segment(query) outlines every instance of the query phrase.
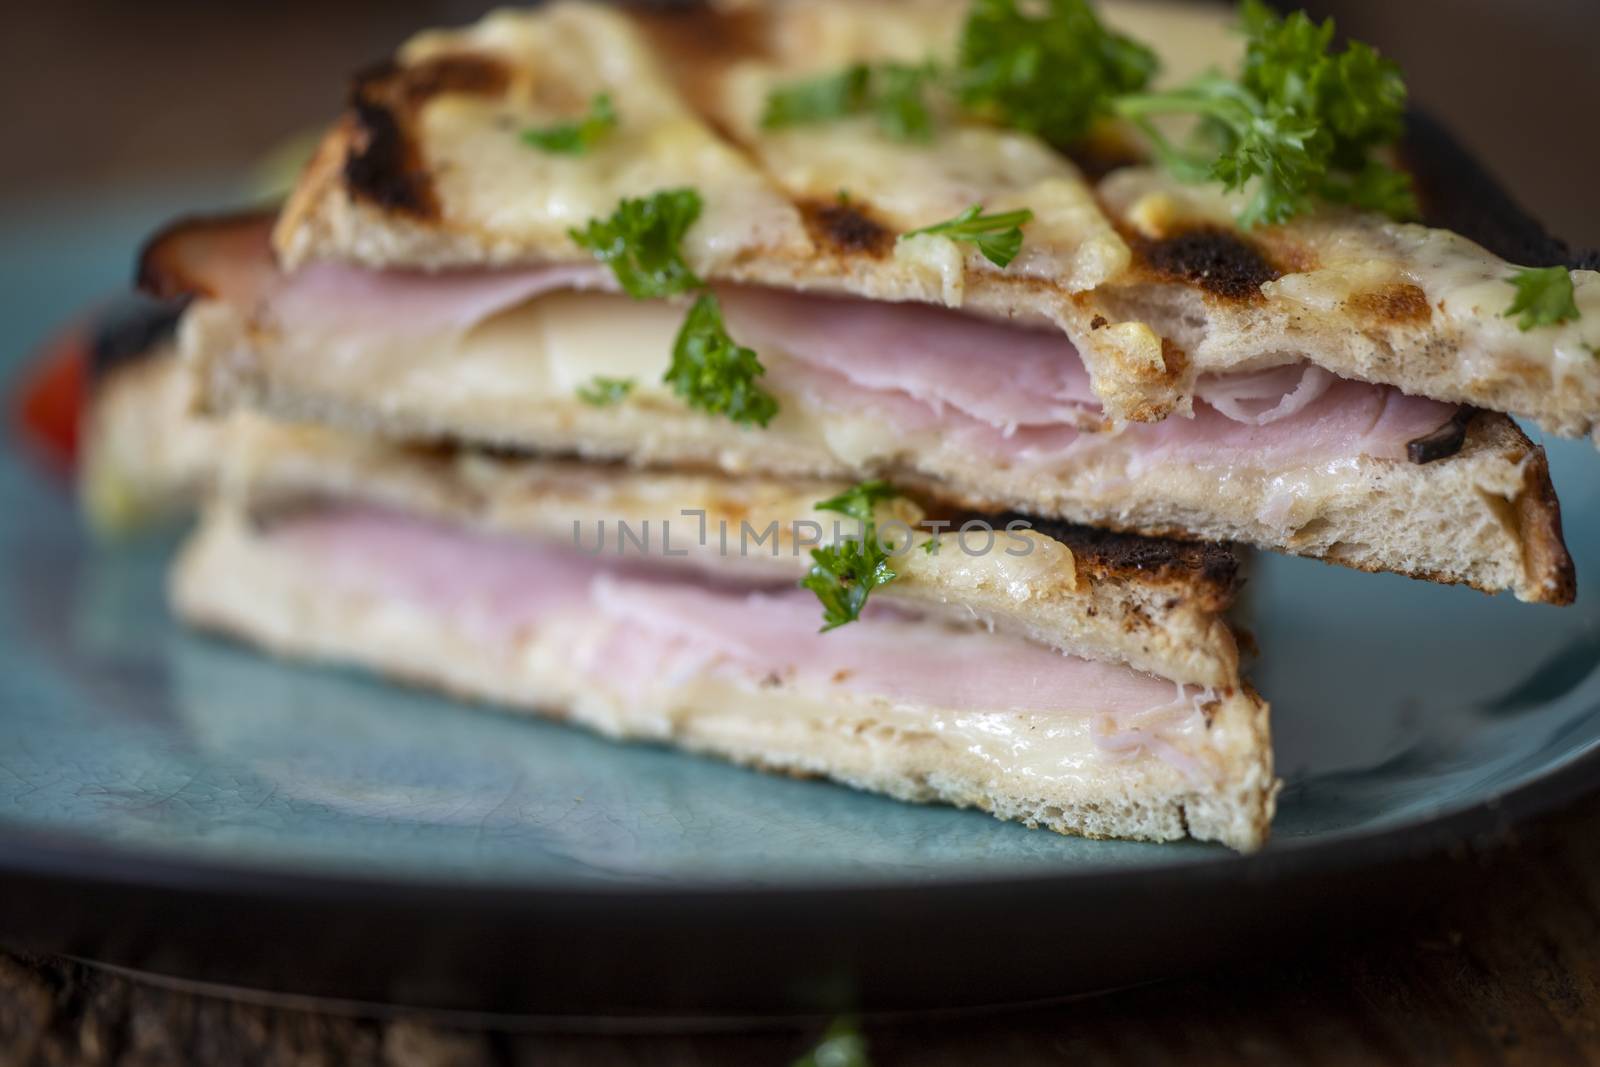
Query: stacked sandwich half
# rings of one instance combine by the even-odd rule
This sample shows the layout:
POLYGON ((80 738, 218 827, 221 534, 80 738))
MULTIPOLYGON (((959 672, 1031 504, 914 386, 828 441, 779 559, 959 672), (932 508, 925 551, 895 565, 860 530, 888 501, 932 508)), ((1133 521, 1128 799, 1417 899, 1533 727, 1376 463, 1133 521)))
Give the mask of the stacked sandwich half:
MULTIPOLYGON (((1108 41, 1113 69, 1143 53, 1064 0, 1031 15, 1013 4, 822 2, 648 16, 581 1, 495 14, 467 29, 423 34, 355 81, 348 106, 279 216, 182 223, 154 239, 141 265, 147 289, 191 300, 179 331, 184 365, 208 417, 228 417, 215 495, 173 581, 180 614, 286 655, 355 662, 401 679, 788 772, 821 775, 906 799, 951 801, 1066 832, 1162 839, 1192 835, 1249 850, 1265 840, 1275 794, 1265 705, 1242 680, 1227 611, 1237 583, 1229 541, 1563 604, 1575 591, 1544 456, 1501 410, 1574 435, 1600 426, 1600 276, 1563 271, 1572 313, 1508 316, 1516 269, 1458 235, 1320 201, 1291 211, 1128 160, 1163 143, 1158 124, 1098 118, 1075 162, 1043 120, 1000 95, 936 90, 949 66, 984 72, 981 53, 1009 29, 1069 49, 1108 41)), ((1105 11, 1178 67, 1200 65, 1160 42, 1218 40, 1216 16, 1131 5, 1105 11)))

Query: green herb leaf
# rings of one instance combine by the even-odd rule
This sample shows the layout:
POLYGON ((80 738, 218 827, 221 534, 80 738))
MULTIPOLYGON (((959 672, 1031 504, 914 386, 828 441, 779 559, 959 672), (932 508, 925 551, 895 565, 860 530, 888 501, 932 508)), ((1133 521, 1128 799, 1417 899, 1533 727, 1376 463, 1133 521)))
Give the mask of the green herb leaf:
POLYGON ((973 242, 987 259, 1004 269, 1020 251, 1023 241, 1021 227, 1032 220, 1034 214, 1027 208, 985 216, 981 204, 975 204, 951 219, 901 235, 901 239, 923 234, 942 236, 955 240, 973 242))
POLYGON ((1420 215, 1411 176, 1375 160, 1370 160, 1353 177, 1337 172, 1326 175, 1319 192, 1324 199, 1387 215, 1397 219, 1412 219, 1420 215))
POLYGON ((1245 0, 1242 11, 1247 43, 1243 70, 1237 82, 1213 72, 1165 92, 1129 94, 1115 101, 1115 112, 1139 125, 1155 145, 1158 158, 1181 179, 1218 181, 1231 191, 1255 180, 1255 192, 1239 219, 1245 225, 1281 222, 1308 209, 1318 199, 1341 202, 1403 218, 1417 214, 1410 177, 1372 157, 1372 150, 1396 139, 1402 131, 1406 92, 1398 67, 1365 44, 1350 42, 1342 52, 1332 53, 1333 21, 1317 23, 1301 11, 1281 18, 1258 0, 1245 0), (1201 119, 1192 145, 1181 149, 1170 143, 1150 122, 1152 115, 1193 114, 1201 119))
POLYGON ((864 523, 873 522, 877 505, 900 495, 891 485, 881 480, 871 480, 859 484, 833 497, 815 504, 815 509, 840 513, 864 523))
POLYGON ((660 191, 647 198, 623 199, 609 218, 591 220, 583 231, 569 229, 569 235, 577 244, 611 267, 623 290, 636 299, 659 298, 701 288, 704 284, 687 265, 681 253, 681 240, 702 211, 702 198, 693 188, 660 191))
POLYGON ((886 63, 873 66, 858 63, 831 74, 782 86, 769 94, 762 120, 763 129, 776 129, 830 121, 871 112, 885 133, 897 140, 922 143, 933 136, 933 119, 924 93, 938 72, 933 63, 916 64, 886 63))
POLYGON ((620 403, 629 396, 637 383, 631 378, 616 378, 596 375, 587 383, 579 387, 577 394, 580 400, 587 404, 597 407, 613 406, 620 403))
POLYGON ((617 126, 618 118, 609 95, 601 92, 592 99, 588 113, 582 120, 539 129, 525 129, 520 136, 524 144, 554 154, 578 155, 588 151, 597 142, 617 126))
POLYGON ((871 69, 865 64, 857 63, 836 73, 796 82, 774 90, 769 94, 761 122, 763 129, 774 129, 828 121, 866 111, 870 97, 871 69))
POLYGON ((878 503, 899 495, 886 482, 875 480, 862 483, 843 493, 815 505, 816 509, 844 514, 861 522, 861 537, 841 540, 838 544, 812 549, 812 567, 800 584, 814 593, 823 607, 823 633, 857 620, 872 590, 893 581, 897 576, 891 565, 889 555, 877 537, 875 510, 878 503))
POLYGON ((1517 323, 1520 330, 1527 331, 1538 327, 1556 325, 1579 318, 1571 274, 1565 267, 1554 266, 1546 268, 1532 268, 1520 270, 1507 280, 1515 289, 1515 298, 1502 317, 1520 316, 1517 323))
POLYGON ((1096 119, 1111 114, 1114 98, 1144 88, 1159 65, 1152 50, 1101 25, 1086 0, 1048 0, 1035 18, 1016 0, 975 0, 960 38, 956 91, 963 104, 1012 127, 1034 133, 1057 147, 1066 147, 1082 139, 1096 119))
POLYGON ((820 1042, 807 1054, 794 1062, 792 1067, 871 1067, 866 1042, 851 1018, 840 1018, 831 1023, 820 1042))
POLYGON ((775 398, 759 386, 757 379, 766 373, 754 350, 737 345, 727 333, 719 302, 713 294, 705 293, 692 306, 676 338, 671 363, 663 380, 693 408, 711 414, 725 415, 737 424, 766 426, 779 409, 775 398))
POLYGON ((875 91, 872 108, 880 127, 891 138, 905 142, 926 142, 932 139, 934 131, 933 119, 925 98, 925 88, 938 72, 933 64, 910 65, 889 63, 878 68, 874 75, 875 91))

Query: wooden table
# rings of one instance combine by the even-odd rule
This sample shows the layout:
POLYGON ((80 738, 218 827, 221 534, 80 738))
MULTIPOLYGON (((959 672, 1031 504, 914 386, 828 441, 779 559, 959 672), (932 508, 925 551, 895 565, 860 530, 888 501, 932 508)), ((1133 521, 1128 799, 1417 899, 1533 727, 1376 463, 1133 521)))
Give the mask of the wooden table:
MULTIPOLYGON (((1533 1065, 1600 1061, 1600 809, 1599 796, 1527 828, 1518 840, 1458 858, 1459 890, 1394 925, 1363 931, 1328 931, 1330 943, 1274 960, 1249 962, 1217 973, 1059 1005, 966 1018, 897 1020, 863 1027, 876 1067, 1121 1063, 1523 1063, 1533 1065)), ((364 1019, 241 1003, 160 988, 69 961, 0 954, 0 1065, 238 1063, 314 1065, 405 1064, 426 1067, 520 1064, 789 1064, 816 1040, 817 1029, 662 1036, 484 1032, 437 1024, 416 1016, 364 1019)))

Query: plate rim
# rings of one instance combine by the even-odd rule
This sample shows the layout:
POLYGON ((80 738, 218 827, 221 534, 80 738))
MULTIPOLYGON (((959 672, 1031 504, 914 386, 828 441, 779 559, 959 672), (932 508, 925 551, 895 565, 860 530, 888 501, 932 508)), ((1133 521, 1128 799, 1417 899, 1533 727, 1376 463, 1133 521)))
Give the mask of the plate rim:
POLYGON ((1469 845, 1491 846, 1519 826, 1600 792, 1600 738, 1518 784, 1459 806, 1421 814, 1383 828, 1338 830, 1291 839, 1251 854, 1229 853, 1220 846, 1173 844, 1207 852, 1179 862, 1127 865, 1110 863, 1074 864, 1070 870, 1019 870, 988 877, 964 873, 930 880, 889 876, 844 877, 789 884, 687 879, 669 883, 545 880, 518 875, 490 881, 341 870, 284 869, 282 865, 170 854, 159 846, 121 847, 89 834, 31 828, 0 819, 0 875, 55 879, 109 888, 132 887, 223 893, 323 905, 349 900, 372 900, 376 891, 393 903, 417 903, 442 897, 498 907, 509 901, 548 906, 564 900, 602 897, 663 905, 703 905, 732 900, 747 903, 800 896, 821 901, 909 891, 956 895, 1049 889, 1108 889, 1135 882, 1143 889, 1159 883, 1282 880, 1424 858, 1450 848, 1469 845))

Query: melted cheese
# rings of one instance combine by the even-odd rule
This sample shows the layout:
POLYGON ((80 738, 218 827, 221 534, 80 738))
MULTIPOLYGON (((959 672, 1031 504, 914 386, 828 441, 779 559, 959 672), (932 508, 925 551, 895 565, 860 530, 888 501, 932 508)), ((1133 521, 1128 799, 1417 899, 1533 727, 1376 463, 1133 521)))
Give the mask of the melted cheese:
MULTIPOLYGON (((1572 271, 1578 318, 1561 324, 1524 331, 1506 313, 1516 294, 1508 279, 1520 269, 1454 232, 1345 212, 1330 212, 1300 218, 1258 235, 1265 246, 1293 247, 1298 258, 1309 258, 1314 265, 1261 285, 1263 295, 1286 306, 1335 316, 1353 300, 1399 285, 1415 285, 1426 297, 1430 319, 1460 339, 1452 361, 1466 382, 1499 383, 1520 361, 1547 370, 1556 386, 1573 385, 1593 394, 1600 388, 1600 272, 1581 270, 1572 271)), ((1187 186, 1152 168, 1128 168, 1109 177, 1100 188, 1106 206, 1136 230, 1152 238, 1200 224, 1229 227, 1246 198, 1242 193, 1227 194, 1215 185, 1187 186)), ((1200 349, 1201 366, 1213 370, 1227 369, 1229 354, 1200 349)))
POLYGON ((1593 354, 1600 345, 1600 272, 1572 271, 1578 318, 1559 325, 1523 330, 1506 313, 1516 294, 1508 279, 1519 269, 1458 234, 1414 225, 1376 221, 1363 228, 1330 233, 1314 243, 1319 265, 1309 272, 1288 274, 1263 286, 1263 293, 1322 311, 1336 310, 1354 297, 1398 283, 1414 284, 1425 293, 1430 307, 1471 340, 1457 353, 1457 361, 1467 379, 1494 380, 1509 363, 1524 361, 1546 368, 1556 382, 1600 382, 1600 359, 1593 354))
POLYGON ((600 4, 562 3, 536 13, 501 11, 466 30, 423 34, 401 53, 408 64, 471 47, 506 58, 516 75, 503 100, 489 100, 455 93, 429 99, 420 114, 421 144, 449 222, 490 234, 495 241, 559 247, 571 257, 584 255, 567 239, 567 230, 611 213, 619 200, 670 188, 692 187, 701 194, 705 211, 685 240, 685 256, 698 271, 711 272, 758 248, 768 252, 808 248, 796 210, 732 148, 719 139, 686 105, 628 18, 600 4), (562 155, 531 149, 516 136, 518 130, 574 120, 602 90, 612 96, 620 125, 584 154, 562 155))
MULTIPOLYGON (((1132 255, 1101 212, 1087 183, 1071 162, 1029 134, 964 121, 948 108, 941 109, 932 138, 924 144, 894 140, 869 116, 776 130, 762 129, 761 119, 769 94, 778 87, 855 63, 885 58, 946 60, 953 52, 962 6, 914 4, 896 20, 877 4, 853 5, 787 5, 774 32, 774 41, 785 42, 780 60, 741 63, 727 72, 718 95, 722 119, 751 150, 768 176, 796 201, 830 203, 840 196, 900 234, 944 221, 976 203, 993 213, 1029 207, 1036 217, 1025 228, 1023 250, 1005 270, 1011 275, 1039 278, 1073 292, 1091 289, 1125 269, 1132 255)), ((973 246, 938 237, 896 261, 921 275, 923 289, 939 293, 952 307, 963 302, 965 273, 997 270, 973 246)))

